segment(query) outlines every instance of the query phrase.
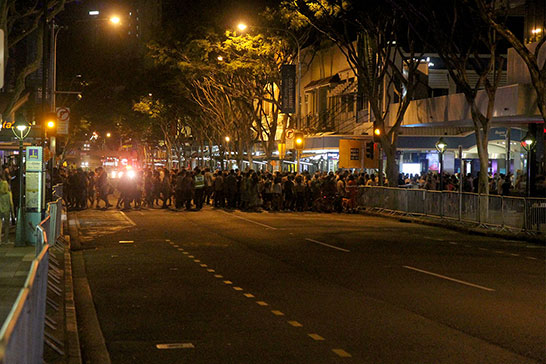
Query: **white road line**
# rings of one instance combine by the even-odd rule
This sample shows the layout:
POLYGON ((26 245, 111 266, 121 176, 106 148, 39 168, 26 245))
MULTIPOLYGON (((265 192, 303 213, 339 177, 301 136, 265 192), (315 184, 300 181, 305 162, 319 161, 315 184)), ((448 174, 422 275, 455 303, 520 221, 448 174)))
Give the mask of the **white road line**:
POLYGON ((509 254, 516 257, 519 257, 520 255, 521 254, 511 253, 509 254))
POLYGON ((532 260, 536 260, 538 259, 533 257, 527 256, 524 258, 532 260))
POLYGON ((238 216, 232 213, 232 214, 222 211, 223 213, 227 215, 232 216, 239 219, 265 227, 269 229, 275 230, 279 230, 277 228, 264 224, 248 219, 244 218, 245 217, 238 216))
POLYGON ((494 291, 496 290, 490 288, 471 283, 460 280, 442 275, 435 273, 419 269, 414 267, 408 266, 403 266, 403 269, 404 268, 415 271, 433 276, 440 278, 458 283, 476 288, 488 291, 494 291))
POLYGON ((131 220, 123 211, 118 211, 124 218, 127 222, 133 226, 136 226, 136 223, 131 220))
POLYGON ((458 243, 456 242, 449 242, 449 244, 454 245, 458 245, 458 243))
POLYGON ((305 240, 318 244, 335 249, 341 251, 346 252, 350 252, 350 250, 345 249, 328 244, 312 239, 308 238, 305 239, 305 240))

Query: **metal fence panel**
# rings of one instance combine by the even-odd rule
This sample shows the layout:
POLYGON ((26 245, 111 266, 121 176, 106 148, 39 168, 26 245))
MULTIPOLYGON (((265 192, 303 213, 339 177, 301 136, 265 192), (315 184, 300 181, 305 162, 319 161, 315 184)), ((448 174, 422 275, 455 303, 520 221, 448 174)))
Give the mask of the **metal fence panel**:
POLYGON ((405 193, 407 197, 407 212, 413 214, 425 214, 425 206, 426 190, 414 189, 406 189, 405 193))
POLYGON ((470 193, 462 193, 461 210, 461 219, 465 221, 469 221, 476 222, 478 221, 479 213, 479 198, 478 194, 470 193))
POLYGON ((496 195, 487 195, 489 196, 481 195, 480 198, 480 204, 481 214, 483 217, 480 222, 483 223, 496 226, 503 226, 504 221, 503 218, 503 211, 502 207, 503 203, 503 197, 496 195))
POLYGON ((530 198, 527 201, 527 229, 534 231, 539 231, 546 232, 546 199, 530 198))
POLYGON ((514 197, 504 196, 503 199, 503 208, 502 212, 504 225, 511 228, 524 229, 526 220, 525 213, 526 209, 525 208, 525 198, 518 197, 514 197))
POLYGON ((442 216, 442 193, 439 191, 428 191, 427 189, 425 197, 425 214, 435 216, 442 216))
POLYGON ((459 192, 442 191, 441 205, 442 211, 442 216, 452 218, 459 218, 459 192))

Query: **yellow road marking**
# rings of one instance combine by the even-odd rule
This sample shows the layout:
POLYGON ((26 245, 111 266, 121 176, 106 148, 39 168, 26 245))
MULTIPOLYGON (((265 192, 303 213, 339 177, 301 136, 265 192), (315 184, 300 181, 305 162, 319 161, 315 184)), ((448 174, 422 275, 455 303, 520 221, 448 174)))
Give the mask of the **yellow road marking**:
POLYGON ((332 349, 332 351, 340 357, 352 357, 352 355, 345 351, 346 350, 340 349, 332 349))
POLYGON ((240 287, 233 287, 234 290, 238 291, 242 291, 244 289, 240 287))
POLYGON ((262 301, 257 301, 256 303, 261 306, 268 306, 268 304, 266 302, 262 301))
POLYGON ((215 270, 213 269, 207 269, 208 272, 215 272, 215 270))
POLYGON ((228 280, 224 280, 226 281, 222 282, 228 285, 234 284, 230 281, 228 280))
POLYGON ((223 276, 219 274, 214 275, 215 278, 223 278, 223 276))
POLYGON ((274 315, 279 316, 284 316, 284 313, 280 311, 276 310, 273 310, 271 311, 274 315))
POLYGON ((207 267, 207 264, 200 264, 201 267, 207 267))
POLYGON ((313 339, 313 340, 318 341, 324 341, 325 339, 321 336, 317 334, 313 333, 307 335, 313 339))
POLYGON ((248 298, 254 298, 255 296, 254 295, 249 293, 245 293, 244 296, 248 298))
POLYGON ((289 324, 294 327, 302 327, 304 326, 300 323, 296 321, 288 321, 289 324))

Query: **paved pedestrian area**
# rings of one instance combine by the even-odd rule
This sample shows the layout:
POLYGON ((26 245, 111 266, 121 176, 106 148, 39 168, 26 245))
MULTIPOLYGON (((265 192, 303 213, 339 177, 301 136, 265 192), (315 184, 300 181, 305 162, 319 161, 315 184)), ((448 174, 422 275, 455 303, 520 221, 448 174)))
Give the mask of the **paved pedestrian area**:
POLYGON ((23 286, 27 277, 32 261, 35 257, 35 246, 15 247, 13 243, 0 245, 0 323, 3 323, 11 310, 13 305, 23 286))

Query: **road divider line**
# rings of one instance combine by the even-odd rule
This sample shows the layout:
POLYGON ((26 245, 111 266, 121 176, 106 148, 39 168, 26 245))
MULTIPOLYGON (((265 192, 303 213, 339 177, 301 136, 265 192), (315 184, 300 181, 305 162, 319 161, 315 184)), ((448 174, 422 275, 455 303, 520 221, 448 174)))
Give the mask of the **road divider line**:
POLYGON ((245 293, 244 296, 248 298, 254 298, 255 296, 253 294, 249 293, 245 293))
POLYGON ((468 282, 460 280, 446 276, 431 272, 417 268, 409 266, 403 266, 403 268, 411 270, 425 274, 437 277, 443 279, 458 283, 472 287, 488 291, 495 291, 494 289, 475 284, 468 282))
POLYGON ((302 327, 304 326, 300 323, 296 321, 288 321, 289 324, 294 327, 302 327))
POLYGON ((259 225, 266 228, 274 230, 278 230, 277 228, 264 224, 236 215, 232 213, 232 214, 222 211, 225 214, 245 221, 259 225))
POLYGON ((256 301, 257 304, 261 306, 268 306, 268 303, 267 303, 263 301, 256 301))
POLYGON ((284 316, 284 313, 278 310, 273 310, 271 311, 274 315, 279 316, 284 316))
POLYGON ((528 256, 524 257, 527 259, 533 260, 537 260, 537 258, 528 256))
POLYGON ((328 247, 334 249, 345 252, 350 252, 350 250, 345 249, 335 246, 322 242, 313 239, 307 238, 305 240, 328 247))

